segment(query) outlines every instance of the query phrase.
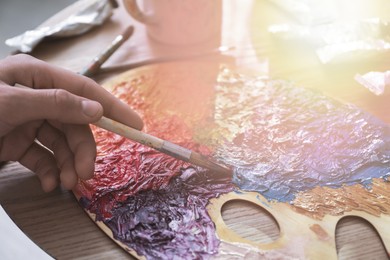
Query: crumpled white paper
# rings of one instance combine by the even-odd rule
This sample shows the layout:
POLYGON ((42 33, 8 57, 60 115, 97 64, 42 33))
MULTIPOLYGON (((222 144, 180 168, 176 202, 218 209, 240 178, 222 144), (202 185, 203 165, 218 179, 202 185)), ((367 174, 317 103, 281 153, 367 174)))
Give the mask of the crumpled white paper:
POLYGON ((62 19, 56 23, 45 26, 40 26, 33 30, 29 30, 22 34, 6 40, 5 42, 8 46, 15 47, 22 52, 31 52, 35 46, 37 46, 45 37, 68 37, 83 34, 95 26, 103 24, 112 14, 113 7, 109 0, 82 0, 76 3, 82 8, 76 10, 73 14, 62 19))
POLYGON ((386 86, 390 85, 390 71, 380 72, 373 71, 362 75, 358 74, 354 77, 357 82, 365 87, 376 95, 381 95, 384 93, 386 86))

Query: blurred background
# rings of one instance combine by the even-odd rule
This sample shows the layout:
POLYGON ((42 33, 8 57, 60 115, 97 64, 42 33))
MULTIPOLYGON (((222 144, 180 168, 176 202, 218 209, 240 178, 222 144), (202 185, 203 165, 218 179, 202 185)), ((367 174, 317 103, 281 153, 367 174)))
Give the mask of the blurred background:
POLYGON ((27 30, 35 28, 53 15, 72 3, 76 2, 76 0, 27 0, 0 0, 0 59, 5 57, 13 51, 15 50, 5 44, 5 40, 23 33, 27 30))

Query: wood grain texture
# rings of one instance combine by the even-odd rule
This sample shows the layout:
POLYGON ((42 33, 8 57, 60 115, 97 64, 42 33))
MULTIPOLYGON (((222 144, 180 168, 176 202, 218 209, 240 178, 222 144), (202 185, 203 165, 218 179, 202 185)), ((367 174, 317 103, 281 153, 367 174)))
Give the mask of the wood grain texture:
POLYGON ((281 250, 286 253, 291 252, 292 256, 300 250, 293 241, 297 240, 301 246, 305 247, 305 259, 365 259, 373 256, 377 259, 387 259, 388 255, 385 245, 388 249, 390 235, 382 223, 389 223, 390 217, 384 215, 376 217, 360 211, 352 211, 343 216, 327 216, 321 220, 315 220, 294 212, 288 204, 268 201, 257 193, 237 193, 233 192, 212 200, 207 208, 217 228, 217 233, 220 239, 232 243, 242 243, 249 244, 260 250, 281 250), (232 202, 234 202, 235 206, 226 206, 232 202), (381 238, 377 235, 379 230, 381 238))
POLYGON ((223 205, 221 211, 223 220, 226 224, 228 228, 232 230, 240 236, 254 242, 263 244, 275 242, 280 236, 280 229, 278 224, 272 215, 261 207, 253 203, 240 200, 231 200, 223 205), (245 211, 245 214, 241 213, 245 211))

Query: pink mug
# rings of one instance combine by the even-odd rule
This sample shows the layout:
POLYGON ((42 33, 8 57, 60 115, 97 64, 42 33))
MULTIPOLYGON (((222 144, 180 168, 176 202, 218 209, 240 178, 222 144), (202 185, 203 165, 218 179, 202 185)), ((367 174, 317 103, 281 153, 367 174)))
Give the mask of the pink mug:
POLYGON ((127 11, 132 17, 146 26, 148 34, 152 39, 163 43, 175 45, 190 45, 202 43, 212 39, 220 38, 222 13, 222 0, 144 0, 141 9, 136 0, 123 0, 124 6, 127 11))

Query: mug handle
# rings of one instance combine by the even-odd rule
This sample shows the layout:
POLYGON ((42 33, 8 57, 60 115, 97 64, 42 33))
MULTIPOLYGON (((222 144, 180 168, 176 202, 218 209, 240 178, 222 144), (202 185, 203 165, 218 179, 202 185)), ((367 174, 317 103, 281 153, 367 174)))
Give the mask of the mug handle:
POLYGON ((139 7, 136 0, 123 0, 123 3, 126 10, 134 19, 142 23, 147 24, 152 24, 156 22, 154 17, 150 15, 146 15, 139 7))

